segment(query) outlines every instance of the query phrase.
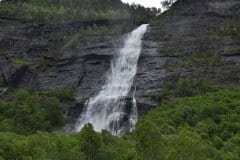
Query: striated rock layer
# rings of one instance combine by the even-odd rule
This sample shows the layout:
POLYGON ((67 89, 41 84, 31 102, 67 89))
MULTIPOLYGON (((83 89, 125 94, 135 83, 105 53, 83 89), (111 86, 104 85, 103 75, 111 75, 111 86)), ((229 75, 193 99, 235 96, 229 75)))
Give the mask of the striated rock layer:
POLYGON ((203 0, 199 1, 189 0, 180 0, 172 6, 172 8, 161 16, 151 24, 148 31, 145 36, 143 44, 143 50, 139 62, 138 73, 135 79, 136 95, 139 111, 142 114, 149 110, 152 106, 156 106, 159 102, 154 97, 162 93, 167 84, 172 83, 176 83, 182 77, 187 77, 194 80, 206 79, 222 86, 230 86, 239 85, 240 75, 240 38, 230 34, 223 34, 220 32, 228 30, 232 27, 240 27, 240 1, 236 0, 203 0))

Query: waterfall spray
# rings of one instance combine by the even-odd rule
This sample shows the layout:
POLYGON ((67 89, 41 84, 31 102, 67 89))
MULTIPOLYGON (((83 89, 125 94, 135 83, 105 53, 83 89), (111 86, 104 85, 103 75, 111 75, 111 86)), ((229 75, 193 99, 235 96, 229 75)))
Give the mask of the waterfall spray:
MULTIPOLYGON (((124 46, 119 51, 117 55, 113 57, 111 68, 111 72, 107 75, 107 79, 105 83, 102 87, 100 91, 96 96, 92 97, 87 101, 86 100, 85 109, 81 115, 80 115, 76 125, 76 131, 80 131, 86 123, 91 123, 96 131, 100 131, 103 129, 109 130, 112 134, 117 135, 122 134, 126 129, 121 125, 121 121, 126 118, 125 108, 126 106, 125 102, 125 98, 127 97, 133 83, 133 81, 137 71, 137 65, 141 51, 142 45, 142 39, 144 35, 147 30, 148 25, 144 24, 139 27, 129 34, 125 40, 124 46)), ((133 94, 132 106, 130 115, 128 116, 129 130, 130 132, 134 128, 137 118, 137 106, 136 101, 133 94)))

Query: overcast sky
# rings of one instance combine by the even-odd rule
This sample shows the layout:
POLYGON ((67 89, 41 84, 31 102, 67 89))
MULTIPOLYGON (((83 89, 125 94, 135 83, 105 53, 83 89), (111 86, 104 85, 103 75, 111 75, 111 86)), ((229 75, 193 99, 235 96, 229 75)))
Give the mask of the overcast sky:
POLYGON ((161 4, 160 3, 164 0, 122 0, 123 2, 131 4, 134 2, 135 3, 140 4, 146 7, 154 7, 161 8, 161 4))

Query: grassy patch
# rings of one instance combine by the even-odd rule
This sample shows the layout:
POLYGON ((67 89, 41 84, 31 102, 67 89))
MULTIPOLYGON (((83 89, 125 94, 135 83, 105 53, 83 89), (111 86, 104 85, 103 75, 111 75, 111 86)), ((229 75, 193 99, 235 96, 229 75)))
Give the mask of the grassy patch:
POLYGON ((238 46, 234 46, 228 49, 228 53, 231 54, 232 53, 236 53, 240 54, 240 45, 236 45, 238 46))
POLYGON ((26 66, 30 64, 30 62, 24 59, 13 59, 12 62, 12 64, 20 66, 26 66))
POLYGON ((218 31, 219 32, 217 32, 219 36, 234 36, 238 34, 238 28, 231 26, 223 26, 225 27, 221 27, 218 31))
POLYGON ((231 19, 233 20, 229 20, 225 23, 227 24, 225 24, 216 31, 217 33, 217 35, 222 36, 231 36, 236 43, 240 44, 240 24, 239 19, 231 19))
POLYGON ((208 79, 204 79, 196 80, 186 77, 182 77, 184 78, 180 78, 176 81, 173 81, 167 82, 164 86, 163 90, 153 96, 153 98, 158 99, 156 100, 160 101, 174 97, 195 96, 193 95, 196 95, 203 94, 207 92, 210 92, 215 91, 220 89, 219 85, 216 84, 212 81, 208 79))
POLYGON ((74 92, 73 88, 69 87, 65 87, 63 88, 54 89, 44 92, 43 94, 47 96, 53 97, 57 97, 60 101, 70 101, 74 100, 74 92))
POLYGON ((191 56, 185 57, 180 61, 180 65, 184 68, 194 68, 204 66, 220 66, 224 65, 222 64, 220 56, 209 51, 208 51, 204 53, 202 52, 198 52, 196 53, 191 56))
POLYGON ((168 47, 159 49, 158 52, 160 55, 166 56, 170 55, 174 53, 181 53, 182 55, 181 51, 182 53, 186 48, 178 46, 171 46, 173 47, 168 47))
POLYGON ((83 39, 83 37, 90 36, 115 36, 126 33, 131 31, 135 26, 130 24, 125 24, 127 25, 123 25, 103 26, 96 26, 98 25, 89 26, 86 28, 80 28, 79 32, 73 36, 69 38, 68 42, 66 43, 64 47, 66 48, 68 47, 72 49, 74 49, 78 46, 86 46, 87 42, 83 39))
MULTIPOLYGON (((211 52, 212 51, 206 51, 205 53, 203 52, 197 52, 192 54, 186 55, 183 54, 183 56, 184 57, 178 58, 176 62, 168 61, 166 62, 165 67, 167 69, 174 69, 172 68, 181 69, 198 69, 199 67, 203 67, 210 66, 219 67, 223 68, 224 67, 224 63, 222 61, 220 56, 211 52)), ((165 54, 169 54, 166 56, 168 56, 172 53, 176 53, 174 52, 168 52, 165 54)), ((183 52, 178 51, 181 53, 183 52)), ((176 49, 175 51, 177 51, 176 49)))
POLYGON ((111 36, 117 35, 124 34, 122 33, 130 32, 134 26, 134 25, 129 24, 131 25, 125 24, 127 25, 122 25, 106 26, 95 26, 97 25, 90 26, 85 29, 81 29, 79 32, 80 36, 108 36, 113 35, 111 36))

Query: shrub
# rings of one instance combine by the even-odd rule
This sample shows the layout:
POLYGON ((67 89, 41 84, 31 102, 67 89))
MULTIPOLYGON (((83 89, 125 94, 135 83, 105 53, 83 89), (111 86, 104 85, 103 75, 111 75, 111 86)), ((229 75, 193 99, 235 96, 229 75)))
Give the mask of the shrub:
MULTIPOLYGON (((84 127, 80 133, 67 135, 56 134, 37 132, 33 135, 28 136, 5 132, 0 132, 0 157, 3 159, 16 160, 14 159, 24 160, 28 159, 71 160, 83 160, 87 159, 92 160, 152 160, 154 159, 159 160, 163 159, 166 160, 185 159, 204 160, 208 159, 215 160, 239 160, 240 126, 240 88, 231 90, 223 90, 216 92, 193 97, 187 97, 163 103, 151 111, 147 114, 140 118, 133 133, 120 137, 115 137, 106 131, 98 132, 94 131, 92 125, 88 124, 84 127)), ((7 103, 0 102, 0 129, 12 124, 11 120, 7 120, 6 117, 10 117, 15 114, 15 108, 8 110, 15 105, 7 103)), ((25 105, 27 109, 20 112, 26 113, 27 117, 32 109, 26 104, 38 105, 35 100, 28 91, 21 90, 15 97, 15 101, 21 105, 25 105)), ((58 99, 51 97, 47 100, 43 99, 44 104, 49 104, 41 108, 49 106, 53 106, 47 109, 57 109, 58 99)))
MULTIPOLYGON (((170 138, 168 139, 173 139, 172 144, 175 145, 177 140, 173 138, 177 134, 185 130, 199 134, 205 141, 216 149, 210 149, 208 151, 212 150, 211 154, 215 154, 215 150, 217 149, 221 154, 222 159, 228 159, 229 153, 234 157, 239 157, 238 153, 235 151, 240 149, 239 147, 239 143, 240 119, 240 112, 239 108, 240 104, 239 97, 240 99, 240 90, 238 87, 237 89, 227 90, 221 90, 217 92, 213 93, 208 93, 201 96, 191 97, 185 98, 181 98, 177 100, 166 102, 151 111, 138 122, 146 121, 150 121, 154 122, 156 126, 160 129, 161 134, 170 138), (167 125, 169 129, 170 128, 175 128, 168 130, 160 128, 166 128, 167 125)), ((189 146, 191 142, 189 140, 185 140, 184 142, 189 143, 185 146, 189 146)), ((182 150, 184 146, 179 144, 179 149, 182 150)), ((171 147, 166 150, 172 149, 177 152, 176 150, 171 147)), ((205 153, 201 155, 206 156, 205 153)))
POLYGON ((27 60, 23 59, 13 59, 12 62, 12 64, 20 66, 24 66, 29 65, 29 62, 27 60))
POLYGON ((16 0, 10 1, 11 0, 1 3, 0 8, 0 15, 5 17, 16 18, 20 20, 25 22, 36 23, 44 23, 59 22, 77 20, 97 20, 102 19, 106 20, 107 19, 112 20, 121 19, 127 19, 127 20, 131 19, 136 22, 147 21, 150 19, 155 17, 157 9, 153 10, 144 7, 139 5, 131 5, 124 4, 119 0, 61 0, 60 2, 55 0, 48 0, 14 1, 16 0))
POLYGON ((42 94, 44 94, 44 95, 58 98, 61 102, 64 101, 70 101, 74 100, 74 92, 73 88, 69 87, 62 87, 64 88, 54 89, 50 90, 42 94))
POLYGON ((208 79, 193 80, 193 79, 187 77, 183 77, 181 78, 180 78, 176 81, 172 81, 168 82, 163 86, 165 86, 162 91, 160 91, 157 95, 152 96, 160 101, 164 99, 167 99, 171 97, 180 97, 197 95, 207 93, 205 92, 210 92, 215 91, 220 89, 219 85, 216 84, 212 81, 208 79))
POLYGON ((45 118, 49 121, 50 121, 51 126, 56 127, 58 127, 64 125, 63 110, 61 105, 59 101, 56 97, 46 97, 44 102, 43 106, 45 110, 45 118))
POLYGON ((35 93, 30 93, 29 91, 22 89, 15 92, 13 97, 14 101, 12 103, 8 102, 9 103, 0 102, 0 125, 1 123, 0 131, 13 131, 20 134, 32 134, 39 130, 46 131, 50 131, 57 127, 64 125, 64 119, 63 110, 61 109, 61 105, 59 101, 56 97, 47 97, 39 95, 35 93))

